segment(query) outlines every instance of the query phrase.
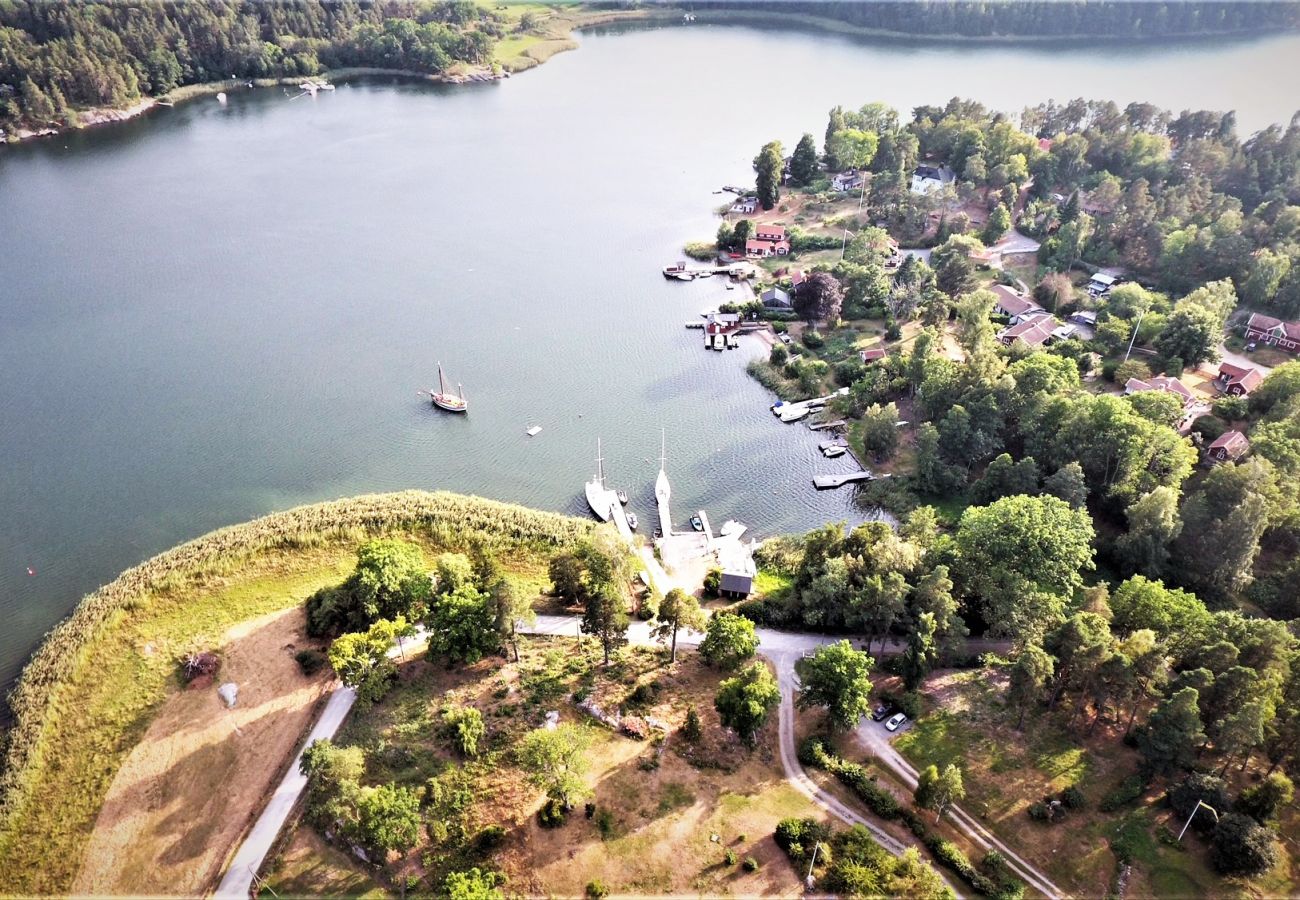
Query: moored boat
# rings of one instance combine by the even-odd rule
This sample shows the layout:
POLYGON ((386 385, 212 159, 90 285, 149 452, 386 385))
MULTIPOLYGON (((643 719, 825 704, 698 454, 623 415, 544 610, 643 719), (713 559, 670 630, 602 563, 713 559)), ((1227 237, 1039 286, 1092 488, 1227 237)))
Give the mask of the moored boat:
POLYGON ((627 513, 626 518, 629 528, 634 531, 638 529, 638 521, 637 516, 633 513, 627 513))
POLYGON ((458 413, 467 413, 467 405, 462 386, 457 384, 458 393, 452 393, 447 390, 442 366, 438 362, 439 387, 437 391, 428 391, 434 405, 446 411, 458 413))
POLYGON ((600 441, 598 440, 597 471, 592 480, 585 484, 585 496, 588 504, 592 511, 601 521, 608 522, 612 518, 614 505, 618 503, 618 498, 614 491, 609 490, 605 485, 600 441))

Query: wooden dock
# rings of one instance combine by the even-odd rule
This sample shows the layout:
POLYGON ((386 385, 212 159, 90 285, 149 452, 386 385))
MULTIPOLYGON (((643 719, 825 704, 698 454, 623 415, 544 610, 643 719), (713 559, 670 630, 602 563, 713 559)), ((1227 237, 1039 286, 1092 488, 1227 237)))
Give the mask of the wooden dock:
POLYGON ((828 422, 810 423, 807 427, 813 431, 818 431, 836 429, 846 426, 847 422, 843 419, 828 422))
POLYGON ((814 475, 813 480, 814 487, 819 490, 835 489, 850 483, 874 481, 878 476, 867 470, 862 471, 830 475, 814 475))

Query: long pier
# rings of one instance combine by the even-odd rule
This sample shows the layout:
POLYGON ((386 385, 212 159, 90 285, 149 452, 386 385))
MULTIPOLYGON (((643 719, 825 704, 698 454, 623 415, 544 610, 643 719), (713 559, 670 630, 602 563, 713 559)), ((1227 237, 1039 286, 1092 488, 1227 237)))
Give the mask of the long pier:
POLYGON ((866 470, 855 472, 829 475, 817 475, 813 476, 814 487, 819 490, 825 490, 838 488, 850 483, 871 481, 884 476, 878 476, 866 470))

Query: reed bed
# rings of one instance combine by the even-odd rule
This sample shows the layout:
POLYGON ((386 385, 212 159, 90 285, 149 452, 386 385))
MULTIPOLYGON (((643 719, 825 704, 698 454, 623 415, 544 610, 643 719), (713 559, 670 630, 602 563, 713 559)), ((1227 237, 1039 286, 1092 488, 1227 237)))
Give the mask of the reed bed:
MULTIPOLYGON (((0 764, 0 890, 30 893, 66 890, 65 878, 36 875, 29 868, 55 848, 41 843, 73 843, 63 850, 79 850, 78 832, 87 834, 113 774, 130 747, 129 739, 164 691, 166 680, 156 665, 148 674, 157 682, 132 703, 104 703, 87 719, 84 709, 75 724, 79 731, 96 731, 91 738, 79 732, 74 739, 86 742, 100 777, 67 771, 58 744, 71 739, 63 711, 77 708, 77 692, 95 684, 96 672, 87 670, 104 664, 103 654, 119 631, 147 632, 150 616, 172 615, 196 591, 274 558, 319 555, 325 567, 337 566, 345 550, 376 534, 406 531, 440 547, 463 547, 470 538, 477 538, 505 557, 547 555, 588 535, 594 524, 579 519, 446 492, 405 492, 364 496, 304 506, 210 533, 144 561, 83 599, 70 616, 50 631, 23 671, 8 700, 13 719, 0 764), (96 797, 69 797, 84 813, 67 815, 73 821, 62 821, 57 810, 44 809, 53 784, 46 785, 37 804, 32 803, 43 783, 63 780, 96 797), (66 828, 72 837, 41 832, 66 828), (43 827, 33 826, 32 818, 43 819, 43 827)), ((129 674, 136 664, 119 660, 119 669, 129 674)), ((285 601, 258 597, 262 605, 285 601)))

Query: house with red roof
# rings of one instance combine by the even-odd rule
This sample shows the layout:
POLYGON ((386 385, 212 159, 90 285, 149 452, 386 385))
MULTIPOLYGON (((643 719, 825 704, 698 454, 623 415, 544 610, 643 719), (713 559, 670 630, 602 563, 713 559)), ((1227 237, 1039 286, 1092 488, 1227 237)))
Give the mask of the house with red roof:
POLYGON ((1208 463, 1212 465, 1224 462, 1235 461, 1239 459, 1249 451, 1249 442, 1247 438, 1241 431, 1231 430, 1226 432, 1210 444, 1206 449, 1206 458, 1208 463))
POLYGON ((1031 299, 1019 293, 1006 285, 996 284, 991 285, 990 289, 997 299, 993 310, 999 314, 1009 316, 1010 324, 1015 325, 1022 317, 1026 318, 1046 312, 1040 306, 1031 299))
POLYGON ((1214 380, 1214 385, 1221 392, 1228 395, 1245 397, 1262 382, 1263 376, 1258 370, 1252 367, 1242 367, 1227 362, 1220 365, 1218 376, 1214 380))
POLYGON ((1055 317, 1041 311, 1036 315, 1022 316, 1017 323, 998 333, 997 338, 1003 344, 1009 346, 1018 340, 1031 347, 1039 347, 1045 345, 1055 338, 1054 332, 1062 325, 1055 317))
POLYGON ((755 226, 753 238, 746 241, 746 255, 750 257, 764 257, 789 255, 790 246, 784 226, 766 224, 755 226))
POLYGON ((1290 322, 1252 312, 1245 326, 1245 335, 1248 341, 1268 344, 1294 353, 1300 350, 1300 323, 1290 322))
POLYGON ((876 347, 860 351, 860 358, 863 364, 868 364, 873 363, 883 359, 887 356, 887 351, 883 348, 876 347))

